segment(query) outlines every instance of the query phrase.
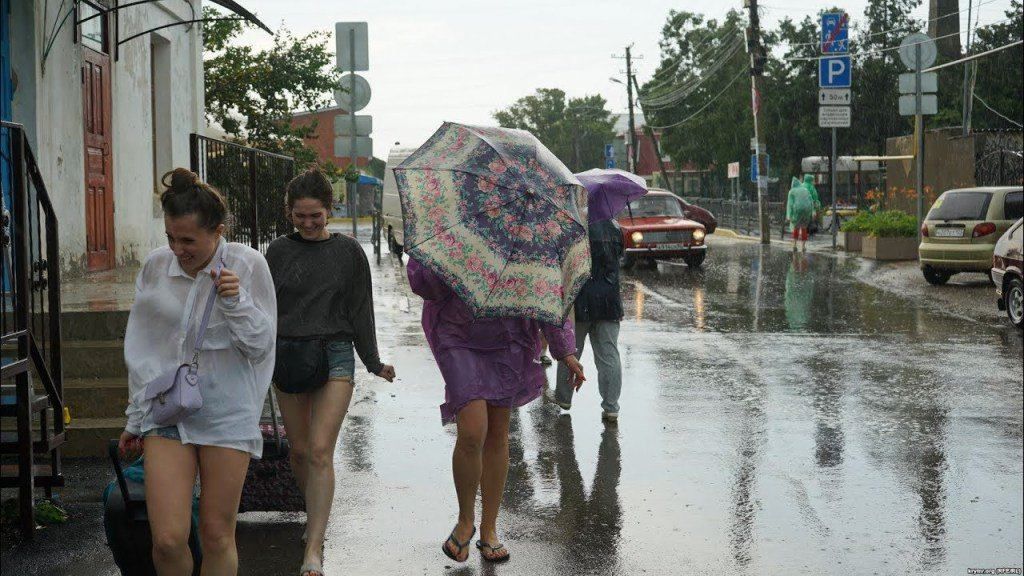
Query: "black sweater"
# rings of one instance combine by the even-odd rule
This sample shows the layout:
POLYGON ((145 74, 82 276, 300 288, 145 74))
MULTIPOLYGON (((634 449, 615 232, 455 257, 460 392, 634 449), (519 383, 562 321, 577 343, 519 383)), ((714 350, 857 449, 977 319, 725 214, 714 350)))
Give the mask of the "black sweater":
POLYGON ((383 366, 380 360, 376 340, 371 278, 368 261, 362 248, 356 240, 339 234, 332 234, 330 238, 318 241, 305 240, 297 233, 275 239, 267 249, 266 258, 273 278, 277 299, 278 317, 277 334, 283 338, 322 338, 332 341, 350 341, 369 372, 377 374, 383 366))

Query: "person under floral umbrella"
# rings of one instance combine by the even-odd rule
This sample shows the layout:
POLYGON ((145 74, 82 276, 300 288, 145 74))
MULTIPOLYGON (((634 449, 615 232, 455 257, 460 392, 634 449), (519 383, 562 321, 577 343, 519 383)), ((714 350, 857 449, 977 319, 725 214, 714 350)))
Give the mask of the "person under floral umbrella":
POLYGON ((465 562, 476 530, 476 497, 481 493, 482 513, 476 545, 485 561, 506 562, 511 554, 498 536, 497 522, 509 465, 509 424, 512 409, 538 398, 546 384, 544 369, 537 360, 542 332, 554 357, 566 366, 577 388, 586 379, 575 354, 575 337, 567 313, 580 286, 589 275, 589 253, 584 224, 586 207, 581 184, 545 147, 528 132, 445 123, 429 141, 394 170, 405 215, 406 248, 410 258, 407 269, 411 289, 424 299, 422 322, 424 331, 445 383, 445 400, 440 407, 442 423, 456 422, 457 438, 451 463, 458 502, 458 522, 442 546, 443 554, 458 562, 465 562))

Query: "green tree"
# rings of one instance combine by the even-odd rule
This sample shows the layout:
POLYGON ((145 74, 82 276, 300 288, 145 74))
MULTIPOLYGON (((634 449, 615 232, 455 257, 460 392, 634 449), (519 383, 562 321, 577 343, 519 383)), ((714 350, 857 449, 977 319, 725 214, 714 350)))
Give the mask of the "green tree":
MULTIPOLYGON (((977 73, 974 93, 994 110, 1018 123, 1024 123, 1024 54, 1024 50, 1018 46, 977 61, 977 73)), ((977 29, 977 41, 971 47, 971 53, 980 53, 1021 40, 1024 33, 1024 13, 1021 0, 1011 0, 1010 8, 1006 13, 1009 22, 977 29)), ((972 117, 973 126, 977 128, 1008 128, 1013 126, 977 101, 974 106, 972 117)))
MULTIPOLYGON (((204 24, 204 58, 206 113, 209 120, 220 125, 229 136, 250 146, 293 156, 301 165, 316 161, 316 152, 305 146, 303 140, 315 134, 316 124, 303 127, 291 125, 294 112, 325 107, 331 103, 334 91, 342 88, 339 83, 340 73, 333 65, 334 56, 328 45, 329 33, 320 30, 297 38, 283 28, 275 34, 273 46, 265 50, 255 50, 249 46, 231 43, 247 25, 235 20, 221 20, 204 24)), ((222 16, 214 9, 204 8, 204 17, 222 16)), ((336 172, 333 164, 327 162, 325 168, 332 173, 336 172)))
POLYGON ((493 113, 493 117, 502 127, 522 129, 532 133, 575 173, 603 165, 603 146, 614 138, 612 114, 606 108, 606 102, 600 95, 590 95, 579 98, 566 98, 565 92, 556 88, 540 88, 534 94, 521 98, 507 108, 493 113))

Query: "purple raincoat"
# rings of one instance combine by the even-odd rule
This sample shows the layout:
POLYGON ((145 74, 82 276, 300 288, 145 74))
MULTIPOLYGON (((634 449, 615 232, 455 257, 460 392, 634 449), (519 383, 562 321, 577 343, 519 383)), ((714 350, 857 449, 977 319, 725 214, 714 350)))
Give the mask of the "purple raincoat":
POLYGON ((569 318, 560 327, 528 319, 516 318, 474 318, 470 309, 434 274, 414 259, 410 258, 407 268, 408 277, 412 291, 424 298, 422 322, 424 332, 445 382, 445 401, 440 407, 442 423, 453 422, 458 412, 472 400, 482 399, 495 406, 516 407, 529 403, 541 394, 545 383, 545 370, 537 360, 541 350, 540 331, 547 338, 552 356, 559 359, 575 353, 575 334, 569 318))

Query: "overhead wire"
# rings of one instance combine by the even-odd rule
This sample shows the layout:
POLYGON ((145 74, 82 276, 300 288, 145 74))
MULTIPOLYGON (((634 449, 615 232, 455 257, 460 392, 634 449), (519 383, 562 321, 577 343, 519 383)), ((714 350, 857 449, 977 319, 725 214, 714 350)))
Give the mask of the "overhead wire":
POLYGON ((725 94, 742 76, 748 74, 748 69, 745 67, 738 72, 726 86, 700 108, 693 113, 679 121, 670 124, 658 126, 648 125, 651 129, 666 129, 676 127, 688 122, 698 116, 725 94))
MULTIPOLYGON (((900 32, 919 29, 921 26, 915 25, 907 25, 909 26, 899 27, 869 34, 865 37, 871 38, 888 34, 895 32, 900 32)), ((968 11, 968 9, 964 9, 957 12, 952 12, 923 21, 921 25, 925 25, 942 19, 961 14, 968 11)), ((789 43, 784 44, 790 47, 813 46, 821 45, 819 40, 815 42, 789 43)), ((980 15, 980 7, 998 0, 985 0, 975 6, 978 10, 979 17, 980 15)))
POLYGON ((743 42, 739 41, 728 48, 714 62, 701 76, 674 87, 672 91, 652 97, 640 96, 639 100, 649 108, 663 108, 672 105, 690 95, 728 63, 733 56, 742 48, 743 42))
POLYGON ((973 94, 974 99, 978 100, 984 107, 997 116, 1019 128, 1024 128, 1024 126, 1020 123, 1015 121, 999 112, 993 108, 984 100, 979 96, 977 94, 973 94))
MULTIPOLYGON (((720 49, 721 46, 707 49, 709 50, 694 55, 694 50, 682 55, 670 66, 675 66, 685 57, 689 55, 693 55, 695 60, 702 60, 716 49, 720 49)), ((657 90, 662 87, 670 84, 676 80, 675 76, 671 76, 653 85, 646 86, 644 91, 648 92, 657 90)), ((715 38, 710 38, 701 43, 700 48, 702 48, 715 38)), ((735 41, 743 41, 734 32, 733 36, 735 41)), ((720 38, 723 42, 728 40, 728 34, 722 38, 720 38)), ((663 73, 667 71, 667 68, 662 70, 663 73)), ((726 44, 726 47, 731 46, 731 44, 726 44)), ((673 74, 678 71, 674 70, 673 74)))
MULTIPOLYGON (((852 58, 856 58, 888 52, 901 49, 901 45, 893 47, 854 52, 844 55, 852 58)), ((816 61, 831 58, 838 55, 822 55, 824 56, 806 57, 793 57, 779 58, 778 60, 789 62, 800 61, 816 61)), ((960 32, 954 32, 926 40, 907 44, 907 46, 914 46, 960 35, 960 32)), ((1013 18, 1008 18, 986 24, 983 28, 1005 23, 1014 20, 1013 18)))

